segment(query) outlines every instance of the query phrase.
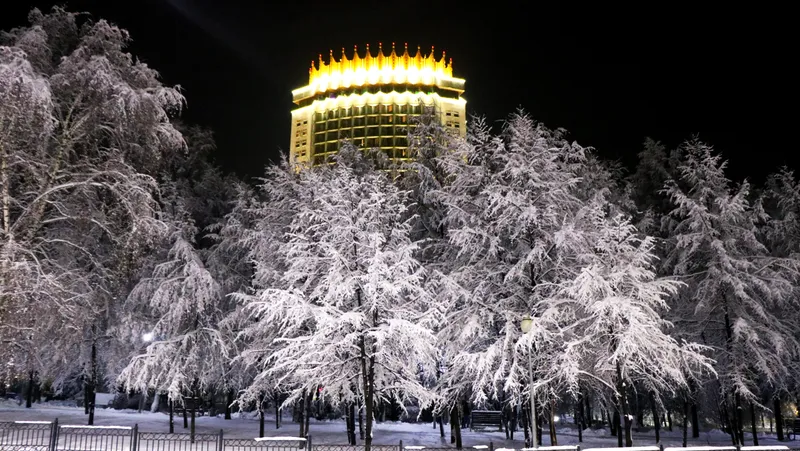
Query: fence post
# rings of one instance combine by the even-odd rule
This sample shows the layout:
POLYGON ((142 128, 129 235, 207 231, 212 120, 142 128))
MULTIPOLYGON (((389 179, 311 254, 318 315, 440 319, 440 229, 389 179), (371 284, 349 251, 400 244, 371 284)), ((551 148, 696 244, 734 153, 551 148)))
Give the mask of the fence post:
POLYGON ((218 451, 223 451, 224 447, 224 442, 223 429, 220 429, 218 439, 218 451))
POLYGON ((489 447, 489 451, 494 451, 494 448, 493 441, 490 441, 489 447))
POLYGON ((58 418, 55 418, 51 425, 51 431, 49 447, 49 451, 55 451, 57 447, 59 426, 58 425, 58 418))
POLYGON ((306 451, 311 451, 312 449, 312 436, 309 434, 308 434, 305 441, 306 451))
POLYGON ((399 451, 403 451, 403 442, 401 439, 399 442, 399 451))
MULTIPOLYGON (((581 446, 579 445, 576 446, 576 451, 581 451, 581 446)), ((663 451, 663 445, 662 446, 661 450, 662 448, 662 451, 663 451)))
POLYGON ((139 436, 138 429, 138 423, 136 423, 133 428, 131 434, 131 451, 137 451, 138 449, 138 440, 139 436))

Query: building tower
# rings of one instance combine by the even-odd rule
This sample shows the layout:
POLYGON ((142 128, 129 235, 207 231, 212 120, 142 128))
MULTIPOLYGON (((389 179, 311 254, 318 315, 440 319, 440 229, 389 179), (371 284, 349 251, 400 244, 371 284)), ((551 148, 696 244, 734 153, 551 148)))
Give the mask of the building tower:
POLYGON ((464 91, 465 80, 452 76, 452 59, 448 62, 443 51, 440 59, 435 59, 433 46, 427 56, 418 47, 415 56, 409 55, 407 43, 402 55, 397 55, 393 42, 390 54, 385 54, 380 43, 377 56, 373 56, 368 44, 363 58, 355 47, 352 59, 348 58, 343 48, 340 59, 336 60, 332 50, 326 63, 320 54, 318 66, 312 60, 308 85, 292 91, 293 101, 297 106, 292 112, 290 155, 297 165, 318 165, 338 151, 340 140, 349 139, 361 147, 381 149, 395 164, 410 160, 407 139, 411 117, 421 114, 427 107, 432 107, 442 124, 452 133, 464 136, 466 127, 464 91))

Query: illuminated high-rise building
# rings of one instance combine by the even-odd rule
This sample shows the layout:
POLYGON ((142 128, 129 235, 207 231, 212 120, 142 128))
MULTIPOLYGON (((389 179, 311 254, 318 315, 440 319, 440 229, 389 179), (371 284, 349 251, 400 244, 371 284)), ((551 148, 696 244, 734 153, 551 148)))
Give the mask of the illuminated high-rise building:
POLYGON ((444 51, 438 60, 434 55, 434 48, 425 56, 418 47, 415 56, 410 56, 407 43, 402 54, 398 56, 393 43, 390 54, 386 55, 380 43, 377 55, 373 56, 367 44, 365 56, 360 56, 357 47, 349 59, 343 48, 338 62, 331 51, 327 62, 320 56, 317 66, 312 60, 308 85, 292 91, 293 101, 297 106, 292 112, 290 155, 299 165, 314 165, 322 163, 337 152, 342 139, 350 139, 363 148, 380 148, 395 164, 413 159, 409 153, 407 138, 409 127, 413 127, 412 117, 431 107, 441 122, 451 133, 463 136, 466 131, 465 102, 463 98, 465 79, 453 77, 452 60, 446 61, 444 51))

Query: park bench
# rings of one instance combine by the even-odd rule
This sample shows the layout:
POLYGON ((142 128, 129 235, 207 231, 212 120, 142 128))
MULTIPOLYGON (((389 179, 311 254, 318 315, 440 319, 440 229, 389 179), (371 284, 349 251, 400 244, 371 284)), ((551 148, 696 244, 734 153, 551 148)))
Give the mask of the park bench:
MULTIPOLYGON (((191 409, 186 409, 182 406, 175 405, 173 410, 173 414, 177 416, 182 416, 184 412, 185 409, 188 416, 191 414, 191 409)), ((204 408, 200 406, 196 409, 195 410, 195 415, 199 417, 204 416, 206 412, 204 408)))
POLYGON ((800 418, 793 418, 792 421, 789 434, 791 434, 795 440, 797 436, 800 431, 800 418))
POLYGON ((477 429, 495 428, 502 433, 503 415, 502 411, 483 411, 475 410, 471 412, 470 427, 471 432, 477 429))

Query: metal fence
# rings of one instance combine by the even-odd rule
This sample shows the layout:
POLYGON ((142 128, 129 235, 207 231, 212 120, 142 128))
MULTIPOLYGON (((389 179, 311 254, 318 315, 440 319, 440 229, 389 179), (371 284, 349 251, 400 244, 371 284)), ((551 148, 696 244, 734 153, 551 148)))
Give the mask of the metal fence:
MULTIPOLYGON (((138 425, 133 427, 111 426, 85 426, 59 425, 57 418, 54 422, 32 421, 0 422, 0 451, 361 451, 364 445, 353 445, 313 444, 312 438, 270 437, 255 439, 225 439, 221 430, 218 434, 154 433, 138 431, 138 425)), ((770 451, 800 451, 783 446, 751 447, 732 447, 670 448, 666 450, 660 446, 655 447, 638 447, 639 451, 650 448, 654 451, 770 451)), ((398 445, 372 445, 373 451, 452 451, 454 448, 406 446, 400 441, 398 445)), ((582 451, 579 446, 562 446, 558 447, 541 447, 536 451, 582 451)), ((476 450, 495 451, 494 443, 470 447, 476 450)), ((624 451, 623 449, 607 448, 584 451, 624 451)), ((506 448, 502 448, 497 451, 516 451, 506 448)))
MULTIPOLYGON (((222 430, 217 434, 180 434, 138 432, 138 425, 133 427, 111 426, 89 426, 59 425, 56 419, 54 422, 32 421, 0 422, 0 451, 307 451, 311 449, 310 439, 297 438, 273 439, 224 439, 222 430)), ((393 451, 397 451, 397 447, 390 447, 393 451)))
POLYGON ((137 450, 158 451, 221 451, 221 434, 195 434, 193 437, 191 434, 159 433, 154 433, 140 432, 138 437, 137 446, 137 450))
POLYGON ((35 451, 48 451, 55 448, 52 438, 56 436, 55 431, 57 427, 57 420, 53 422, 35 421, 20 421, 5 423, 0 423, 0 451, 14 451, 18 450, 35 451))
POLYGON ((136 441, 138 437, 137 426, 132 427, 114 426, 85 426, 63 425, 57 427, 55 436, 52 440, 55 446, 51 451, 126 451, 137 450, 136 441))

